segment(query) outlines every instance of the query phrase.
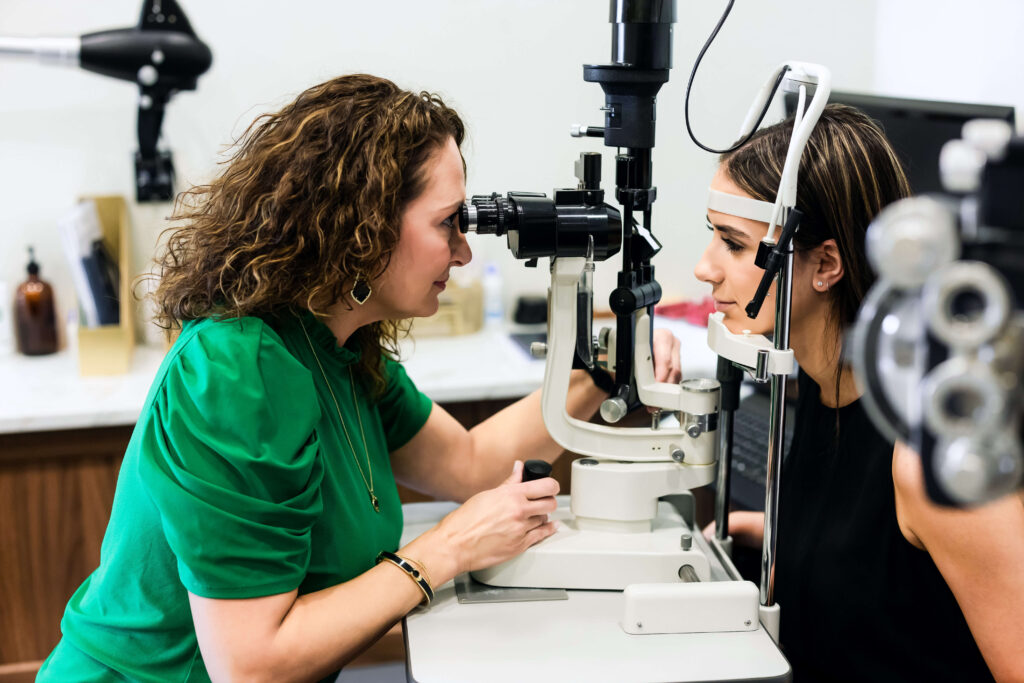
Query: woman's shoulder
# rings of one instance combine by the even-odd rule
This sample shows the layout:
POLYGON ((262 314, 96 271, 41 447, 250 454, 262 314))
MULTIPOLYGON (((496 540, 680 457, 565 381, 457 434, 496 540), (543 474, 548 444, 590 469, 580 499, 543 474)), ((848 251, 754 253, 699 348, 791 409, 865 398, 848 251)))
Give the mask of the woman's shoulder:
POLYGON ((178 341, 187 345, 195 339, 224 343, 231 345, 245 346, 260 340, 264 334, 270 334, 280 340, 279 336, 265 320, 257 316, 234 317, 216 317, 212 316, 186 321, 183 326, 178 341))
POLYGON ((290 351, 282 338, 268 322, 258 317, 216 318, 210 317, 187 322, 165 361, 162 384, 165 390, 183 391, 192 394, 220 394, 229 386, 238 399, 251 395, 280 393, 287 396, 313 395, 312 374, 290 351))
POLYGON ((230 364, 246 363, 256 360, 261 356, 279 356, 281 361, 291 360, 299 364, 288 351, 285 343, 274 327, 260 317, 248 316, 246 317, 222 318, 211 317, 198 319, 186 322, 172 350, 172 354, 187 359, 207 358, 230 364))

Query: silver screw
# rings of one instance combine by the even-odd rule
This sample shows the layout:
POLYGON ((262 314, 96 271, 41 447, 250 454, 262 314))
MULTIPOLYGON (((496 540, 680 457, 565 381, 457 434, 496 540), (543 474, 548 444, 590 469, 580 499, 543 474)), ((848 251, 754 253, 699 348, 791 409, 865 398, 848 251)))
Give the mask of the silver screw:
POLYGON ((678 571, 678 575, 681 581, 689 583, 695 583, 700 582, 700 579, 692 565, 687 564, 680 567, 678 571))
POLYGON ((692 546, 692 535, 689 533, 683 533, 680 538, 681 548, 684 550, 690 550, 692 546))
POLYGON ((695 439, 699 437, 702 432, 700 425, 694 423, 687 426, 686 429, 688 436, 695 439))
POLYGON ((685 458, 685 453, 680 447, 676 446, 672 446, 671 455, 673 460, 680 463, 684 462, 685 458))

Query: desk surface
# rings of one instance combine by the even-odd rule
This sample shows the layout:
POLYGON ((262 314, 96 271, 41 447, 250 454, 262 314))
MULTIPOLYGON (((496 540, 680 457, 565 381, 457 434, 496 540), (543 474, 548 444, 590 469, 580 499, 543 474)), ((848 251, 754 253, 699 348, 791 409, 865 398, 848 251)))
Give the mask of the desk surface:
MULTIPOLYGON (((723 681, 789 681, 790 667, 765 630, 723 633, 629 635, 618 625, 624 605, 621 591, 569 591, 568 600, 504 603, 458 604, 453 582, 438 588, 430 610, 416 610, 405 619, 409 679, 421 683, 454 683, 544 681, 723 681)), ((402 543, 407 543, 451 509, 452 503, 428 503, 403 506, 405 521, 402 543)))
MULTIPOLYGON (((0 434, 109 426, 132 425, 136 421, 164 353, 162 348, 140 346, 135 349, 131 371, 124 375, 84 378, 79 376, 75 355, 67 351, 40 357, 12 355, 0 356, 0 434)), ((484 331, 472 335, 405 340, 402 344, 403 362, 411 378, 423 392, 437 402, 452 402, 515 398, 528 394, 542 385, 545 363, 532 358, 500 331, 484 331)), ((714 376, 715 356, 706 346, 706 330, 682 322, 658 319, 656 326, 670 328, 682 341, 684 375, 689 376, 714 376)))

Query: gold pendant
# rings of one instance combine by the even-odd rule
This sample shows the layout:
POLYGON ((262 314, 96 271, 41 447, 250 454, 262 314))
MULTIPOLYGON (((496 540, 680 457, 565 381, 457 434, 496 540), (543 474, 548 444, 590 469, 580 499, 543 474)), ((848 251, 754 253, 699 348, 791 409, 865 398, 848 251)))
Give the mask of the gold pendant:
POLYGON ((375 511, 379 513, 380 511, 380 506, 378 498, 373 494, 371 492, 370 496, 372 505, 375 511))

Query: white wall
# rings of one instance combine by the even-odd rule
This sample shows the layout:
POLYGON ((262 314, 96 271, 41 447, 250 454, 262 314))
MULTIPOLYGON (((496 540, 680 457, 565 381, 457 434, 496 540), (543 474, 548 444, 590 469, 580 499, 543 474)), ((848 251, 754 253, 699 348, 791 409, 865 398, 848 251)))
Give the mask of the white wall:
MULTIPOLYGON (((573 184, 572 165, 580 150, 603 150, 599 141, 571 139, 566 132, 572 122, 600 125, 603 99, 599 86, 583 82, 581 63, 606 63, 611 48, 606 0, 396 0, 378 3, 250 0, 244 3, 183 1, 192 24, 214 52, 214 64, 195 92, 179 94, 171 103, 164 125, 164 143, 173 151, 181 187, 210 177, 222 148, 259 113, 281 105, 307 86, 341 73, 365 71, 390 77, 404 87, 437 90, 463 114, 469 125, 469 192, 550 189, 573 184)), ((60 304, 69 307, 74 295, 54 229, 55 220, 80 194, 119 193, 132 197, 136 87, 76 69, 0 60, 0 278, 12 285, 23 278, 26 244, 35 244, 45 277, 55 285, 60 304)), ((833 69, 836 88, 870 90, 875 73, 876 3, 837 0, 738 3, 698 74, 691 106, 693 124, 701 140, 716 146, 730 142, 757 88, 777 63, 788 58, 824 63, 833 69)), ((703 226, 705 191, 715 160, 688 141, 683 124, 683 95, 692 62, 725 4, 679 0, 674 71, 659 100, 659 125, 654 170, 659 193, 653 227, 666 248, 655 263, 668 300, 704 292, 691 271, 708 237, 703 226)), ((141 1, 7 0, 0 4, 0 32, 6 35, 75 35, 94 30, 132 25, 137 17, 141 1)), ((508 300, 522 291, 544 291, 546 272, 523 269, 493 237, 475 241, 478 260, 497 259, 505 277, 508 300)), ((135 271, 142 270, 152 254, 170 204, 133 206, 135 271)), ((598 268, 599 299, 604 300, 614 280, 612 265, 598 268)), ((613 183, 609 151, 606 155, 606 189, 613 183)))
POLYGON ((973 0, 968 3, 961 0, 900 0, 877 3, 877 41, 875 87, 880 94, 987 104, 1011 105, 1017 108, 1018 131, 1023 131, 1024 97, 1024 4, 1018 0, 973 0))

